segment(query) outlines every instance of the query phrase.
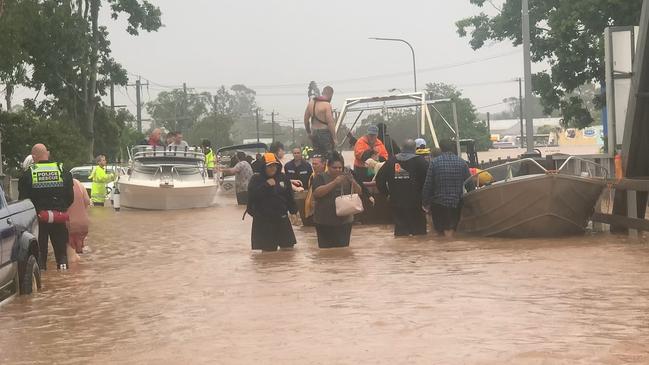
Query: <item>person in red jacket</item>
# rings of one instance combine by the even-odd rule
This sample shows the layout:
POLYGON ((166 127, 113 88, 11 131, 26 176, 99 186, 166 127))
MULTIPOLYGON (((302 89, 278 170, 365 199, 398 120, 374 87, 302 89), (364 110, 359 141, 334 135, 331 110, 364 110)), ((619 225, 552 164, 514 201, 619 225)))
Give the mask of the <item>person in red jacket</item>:
POLYGON ((370 158, 377 159, 382 162, 386 161, 388 158, 388 152, 384 144, 378 138, 379 131, 377 126, 370 126, 366 135, 358 139, 354 147, 355 162, 354 163, 354 170, 357 180, 362 182, 372 180, 371 176, 368 176, 366 162, 370 158))

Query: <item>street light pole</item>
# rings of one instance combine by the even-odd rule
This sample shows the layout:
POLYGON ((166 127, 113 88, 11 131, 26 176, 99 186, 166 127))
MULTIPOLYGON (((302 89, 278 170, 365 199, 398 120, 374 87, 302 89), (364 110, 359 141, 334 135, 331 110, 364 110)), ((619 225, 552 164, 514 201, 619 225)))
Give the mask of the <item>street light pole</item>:
POLYGON ((410 49, 412 54, 413 73, 414 87, 414 91, 417 92, 417 85, 416 66, 416 62, 415 53, 414 49, 410 43, 403 39, 393 38, 372 37, 368 38, 372 40, 385 41, 393 41, 405 43, 410 49))
POLYGON ((530 29, 529 0, 522 0, 522 31, 524 51, 523 50, 524 60, 525 94, 524 104, 525 104, 524 110, 526 118, 527 148, 527 153, 530 154, 534 152, 534 131, 532 109, 532 103, 533 99, 532 92, 531 50, 530 29))
MULTIPOLYGON (((407 41, 403 39, 395 38, 372 37, 368 38, 372 40, 383 41, 388 41, 401 42, 406 44, 410 48, 412 55, 413 72, 414 88, 414 92, 417 92, 417 81, 416 62, 415 53, 414 49, 411 44, 407 41)), ((417 118, 417 132, 416 134, 419 138, 420 134, 419 118, 417 118)), ((423 109, 421 112, 423 113, 423 109)))

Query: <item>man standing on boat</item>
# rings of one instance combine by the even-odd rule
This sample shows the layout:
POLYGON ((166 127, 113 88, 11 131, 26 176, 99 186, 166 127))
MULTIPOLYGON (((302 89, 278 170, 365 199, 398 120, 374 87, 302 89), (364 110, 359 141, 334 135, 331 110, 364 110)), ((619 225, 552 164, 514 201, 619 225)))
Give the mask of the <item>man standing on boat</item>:
POLYGON ((323 95, 310 100, 305 111, 304 120, 306 130, 313 143, 314 153, 325 156, 329 155, 335 148, 335 121, 333 115, 333 110, 331 104, 334 91, 331 86, 326 86, 323 90, 323 95))
POLYGON ((471 175, 467 163, 458 156, 455 151, 456 145, 452 140, 443 140, 439 142, 442 154, 431 161, 427 174, 422 194, 422 203, 424 210, 431 213, 434 227, 439 236, 443 236, 449 238, 453 237, 459 223, 462 204, 462 199, 464 191, 464 183, 471 175))

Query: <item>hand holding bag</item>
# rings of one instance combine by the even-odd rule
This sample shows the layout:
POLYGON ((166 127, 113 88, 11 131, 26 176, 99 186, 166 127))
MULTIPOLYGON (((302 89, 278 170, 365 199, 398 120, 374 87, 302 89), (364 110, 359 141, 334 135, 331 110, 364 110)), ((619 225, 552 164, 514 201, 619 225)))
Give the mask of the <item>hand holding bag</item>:
POLYGON ((359 214, 363 212, 364 210, 362 201, 359 195, 354 193, 346 195, 344 195, 343 189, 341 184, 341 195, 335 198, 336 216, 342 217, 359 214))

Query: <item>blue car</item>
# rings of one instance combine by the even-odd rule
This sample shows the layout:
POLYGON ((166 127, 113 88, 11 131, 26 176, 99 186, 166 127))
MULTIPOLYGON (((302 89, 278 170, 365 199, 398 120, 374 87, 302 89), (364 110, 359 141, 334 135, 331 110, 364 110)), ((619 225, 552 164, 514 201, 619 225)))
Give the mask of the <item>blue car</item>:
POLYGON ((4 192, 0 186, 0 302, 16 293, 25 294, 30 294, 41 289, 41 279, 38 261, 39 256, 38 231, 38 222, 36 212, 32 203, 28 200, 9 202, 4 192))

